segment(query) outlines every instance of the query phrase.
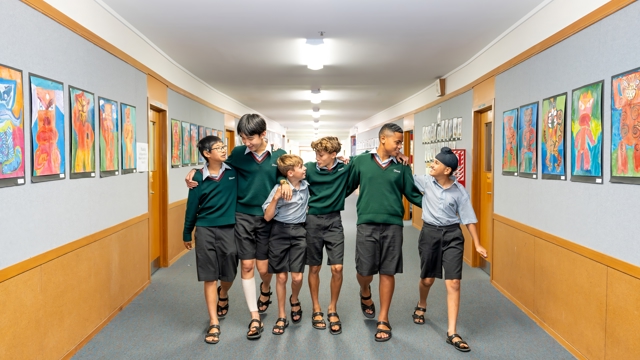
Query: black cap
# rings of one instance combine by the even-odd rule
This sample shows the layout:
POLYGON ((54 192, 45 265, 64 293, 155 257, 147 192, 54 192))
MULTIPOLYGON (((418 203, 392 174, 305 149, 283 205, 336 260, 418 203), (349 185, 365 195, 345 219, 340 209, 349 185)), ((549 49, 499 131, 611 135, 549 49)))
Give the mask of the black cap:
POLYGON ((447 167, 450 167, 452 170, 452 172, 455 172, 458 167, 458 159, 457 157, 452 151, 449 147, 442 147, 441 152, 437 154, 435 158, 438 160, 447 167))

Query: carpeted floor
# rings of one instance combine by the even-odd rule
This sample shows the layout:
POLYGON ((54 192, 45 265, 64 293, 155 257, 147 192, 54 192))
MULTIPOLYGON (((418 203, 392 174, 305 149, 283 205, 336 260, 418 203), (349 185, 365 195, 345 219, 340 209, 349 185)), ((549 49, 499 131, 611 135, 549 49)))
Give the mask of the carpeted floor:
MULTIPOLYGON (((442 281, 437 280, 429 298, 426 324, 421 326, 413 324, 411 315, 418 298, 417 286, 419 270, 417 247, 418 231, 406 221, 404 231, 404 274, 396 275, 396 288, 390 312, 390 321, 393 328, 393 339, 384 343, 374 342, 375 320, 365 320, 360 310, 354 262, 355 230, 355 196, 351 196, 343 213, 346 240, 345 253, 345 277, 338 309, 343 325, 343 334, 333 337, 328 330, 316 330, 311 327, 310 317, 312 312, 306 277, 300 297, 304 313, 302 322, 290 325, 283 336, 271 335, 271 329, 277 317, 275 279, 271 282, 274 290, 273 303, 264 316, 265 332, 260 340, 250 342, 245 336, 250 319, 242 291, 239 278, 230 291, 230 313, 221 323, 222 331, 219 345, 208 345, 203 340, 204 331, 209 322, 204 300, 202 284, 197 282, 194 252, 192 251, 169 268, 157 271, 152 277, 152 284, 117 316, 109 324, 75 355, 73 359, 203 359, 210 358, 247 359, 251 358, 362 359, 574 359, 568 352, 490 284, 488 275, 478 269, 464 267, 463 272, 461 307, 457 330, 470 344, 472 352, 460 353, 444 342, 447 325, 446 291, 442 281)), ((321 275, 320 300, 325 314, 329 299, 328 285, 330 277, 330 270, 324 266, 321 275)), ((377 276, 372 285, 374 300, 378 306, 377 276)))

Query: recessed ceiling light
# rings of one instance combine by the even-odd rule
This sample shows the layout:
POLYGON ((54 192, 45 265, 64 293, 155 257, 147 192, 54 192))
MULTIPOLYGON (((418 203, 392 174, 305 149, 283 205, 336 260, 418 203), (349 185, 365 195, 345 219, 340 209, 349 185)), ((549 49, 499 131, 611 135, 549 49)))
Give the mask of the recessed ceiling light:
POLYGON ((319 104, 322 101, 320 89, 314 89, 312 90, 311 91, 311 95, 310 97, 311 103, 315 104, 319 104))
POLYGON ((323 40, 324 32, 320 32, 320 38, 311 39, 307 39, 305 45, 307 61, 307 67, 312 70, 318 70, 323 69, 324 62, 326 54, 326 46, 323 40))
POLYGON ((315 106, 317 107, 313 107, 312 117, 316 119, 318 119, 320 116, 320 111, 319 107, 315 106))

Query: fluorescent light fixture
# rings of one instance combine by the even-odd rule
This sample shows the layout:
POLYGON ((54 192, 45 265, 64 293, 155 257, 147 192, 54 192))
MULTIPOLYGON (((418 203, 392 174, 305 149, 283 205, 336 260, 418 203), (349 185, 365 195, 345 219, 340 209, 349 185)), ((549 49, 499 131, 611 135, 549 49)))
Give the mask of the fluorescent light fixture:
POLYGON ((320 89, 313 89, 315 90, 311 90, 311 98, 310 96, 311 103, 316 104, 320 104, 322 100, 321 95, 320 89))
POLYGON ((314 70, 318 70, 323 69, 324 62, 325 58, 325 52, 326 46, 322 38, 316 39, 307 39, 305 44, 307 61, 307 65, 308 69, 314 70))
POLYGON ((319 119, 320 115, 320 111, 319 107, 315 106, 317 107, 313 107, 312 117, 315 119, 319 119))
POLYGON ((314 121, 313 126, 316 131, 318 131, 318 130, 320 126, 319 122, 314 121))

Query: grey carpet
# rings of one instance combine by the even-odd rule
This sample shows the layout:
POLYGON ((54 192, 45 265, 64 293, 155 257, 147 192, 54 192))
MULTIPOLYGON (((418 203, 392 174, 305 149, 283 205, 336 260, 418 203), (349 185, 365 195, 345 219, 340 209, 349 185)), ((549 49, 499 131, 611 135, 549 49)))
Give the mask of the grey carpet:
MULTIPOLYGON (((221 323, 222 332, 219 345, 204 344, 203 336, 208 320, 201 283, 197 282, 194 252, 192 251, 169 268, 160 270, 153 275, 151 285, 141 294, 75 355, 73 359, 150 359, 261 358, 366 359, 423 358, 434 359, 574 359, 568 352, 490 284, 488 274, 465 265, 463 272, 461 307, 457 330, 469 343, 472 349, 471 353, 460 353, 444 342, 447 325, 446 290, 442 281, 437 280, 429 296, 426 325, 413 325, 411 315, 418 298, 417 284, 419 271, 417 248, 418 231, 406 221, 404 231, 404 274, 396 275, 396 288, 390 312, 390 321, 393 327, 393 339, 384 343, 374 342, 375 320, 365 320, 360 311, 354 260, 355 226, 355 195, 348 199, 343 216, 346 241, 344 283, 338 309, 343 325, 343 334, 333 337, 328 330, 319 331, 312 328, 310 318, 312 312, 306 277, 300 297, 304 313, 302 322, 290 325, 283 336, 271 335, 271 329, 277 317, 274 278, 272 285, 274 289, 273 303, 263 318, 266 330, 259 341, 248 341, 245 336, 250 319, 239 279, 230 291, 230 313, 221 323)), ((321 275, 321 287, 320 300, 325 313, 330 298, 328 290, 330 271, 324 266, 321 275)), ((378 303, 376 276, 372 285, 374 301, 378 303)))

